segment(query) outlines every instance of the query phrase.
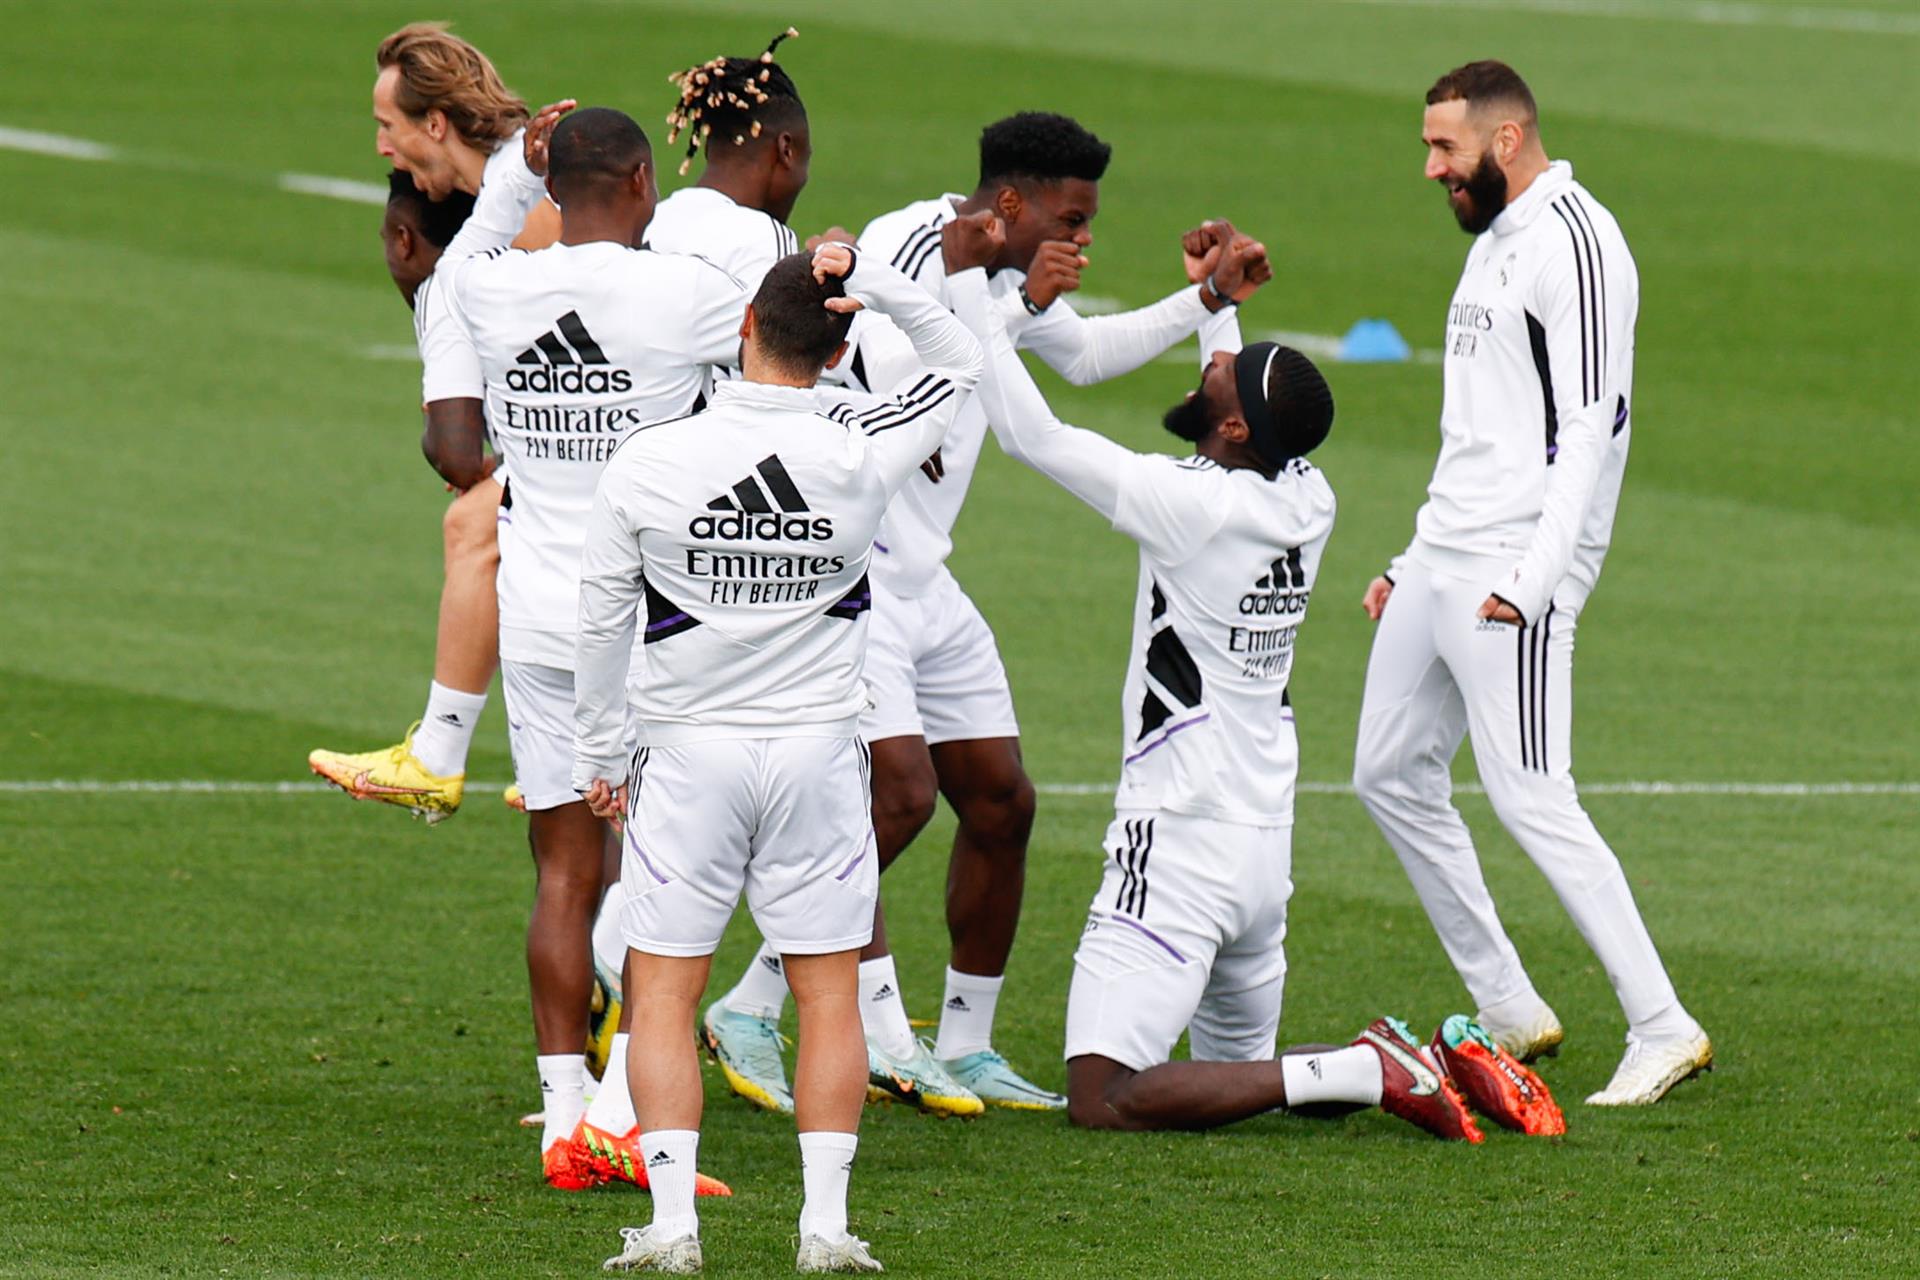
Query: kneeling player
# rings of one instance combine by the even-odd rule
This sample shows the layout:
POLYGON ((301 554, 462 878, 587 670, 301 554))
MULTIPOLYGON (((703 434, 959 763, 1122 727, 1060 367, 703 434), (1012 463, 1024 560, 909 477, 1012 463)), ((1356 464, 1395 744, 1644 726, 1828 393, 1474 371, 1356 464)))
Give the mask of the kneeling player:
MULTIPOLYGON (((1202 327, 1203 375, 1199 389, 1165 416, 1167 429, 1195 446, 1190 458, 1137 453, 1056 420, 1020 362, 985 291, 971 281, 955 293, 956 308, 988 345, 985 410, 1006 452, 1061 483, 1139 543, 1141 567, 1123 711, 1126 745, 1105 874, 1077 951, 1067 1018, 1070 1120, 1081 1126, 1124 1129, 1209 1128, 1292 1103, 1376 1104, 1443 1137, 1479 1141, 1482 1135, 1437 1061, 1393 1019, 1378 1019, 1351 1046, 1274 1059, 1282 993, 1297 746, 1287 687, 1297 633, 1335 513, 1334 493, 1305 456, 1326 437, 1333 417, 1332 393, 1310 359, 1267 341, 1242 350, 1232 312, 1202 327), (1182 1030, 1190 1031, 1193 1062, 1168 1061, 1182 1030)), ((1195 243, 1218 295, 1234 296, 1266 251, 1224 223, 1211 223, 1195 243)))
POLYGON ((714 952, 743 890, 761 934, 782 957, 801 1021, 794 1095, 805 1186, 798 1261, 800 1271, 878 1271, 880 1267, 847 1229, 846 1192, 868 1073, 856 985, 859 949, 870 940, 878 871, 870 804, 870 760, 859 735, 873 537, 889 499, 937 445, 980 374, 980 347, 940 305, 886 264, 835 245, 780 260, 765 277, 742 324, 742 379, 717 385, 708 410, 634 432, 607 466, 597 490, 581 563, 574 784, 603 817, 624 810, 629 1074, 655 1207, 651 1226, 630 1229, 608 1269, 696 1270, 702 1264, 692 1178, 702 1106, 699 1064, 690 1034, 714 952), (824 416, 812 386, 843 344, 857 304, 880 308, 906 332, 925 366, 899 385, 896 397, 851 423, 824 416), (628 671, 642 599, 647 613, 631 694, 642 743, 629 762, 622 749, 628 671))

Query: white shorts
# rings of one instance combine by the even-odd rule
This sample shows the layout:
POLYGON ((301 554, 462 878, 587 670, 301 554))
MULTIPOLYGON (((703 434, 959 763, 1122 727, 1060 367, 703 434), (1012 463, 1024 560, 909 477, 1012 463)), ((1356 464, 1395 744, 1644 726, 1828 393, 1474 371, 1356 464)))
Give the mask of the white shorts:
POLYGON ((856 738, 795 737, 770 739, 731 739, 638 749, 630 776, 622 871, 627 893, 621 924, 630 948, 663 956, 704 956, 715 951, 744 890, 754 922, 765 940, 780 954, 825 954, 861 948, 871 941, 879 862, 871 820, 870 762, 865 745, 856 738))
MULTIPOLYGON (((529 811, 551 809, 583 800, 572 784, 574 753, 574 679, 572 671, 523 661, 502 659, 500 665, 515 778, 529 811)), ((626 727, 629 747, 637 736, 633 722, 626 727)))
POLYGON ((1258 827, 1164 812, 1120 811, 1106 833, 1107 866, 1076 953, 1067 1015, 1065 1056, 1101 1055, 1138 1071, 1168 1061, 1183 1030, 1189 1030, 1191 1058, 1200 1061, 1260 1061, 1274 1058, 1286 967, 1283 945, 1290 892, 1291 826, 1258 827))
POLYGON ((951 574, 942 568, 928 592, 914 597, 895 596, 874 580, 865 676, 870 706, 861 723, 861 737, 870 742, 894 737, 917 736, 932 744, 1019 736, 1008 680, 991 628, 951 574))

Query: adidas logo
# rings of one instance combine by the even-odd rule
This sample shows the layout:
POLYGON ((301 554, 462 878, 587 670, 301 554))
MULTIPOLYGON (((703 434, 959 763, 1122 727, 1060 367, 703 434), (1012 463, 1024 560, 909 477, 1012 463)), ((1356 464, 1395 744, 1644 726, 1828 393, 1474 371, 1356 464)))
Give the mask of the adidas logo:
POLYGON ((588 332, 576 311, 570 311, 555 322, 554 327, 517 356, 515 366, 507 370, 506 385, 513 391, 549 393, 626 393, 632 391, 632 379, 628 370, 612 368, 604 352, 588 332))
POLYGON ((1300 615, 1304 613, 1308 597, 1308 586, 1299 548, 1292 548, 1273 561, 1268 571, 1256 579, 1252 590, 1241 597, 1238 611, 1244 616, 1300 615))
POLYGON ((1323 1069, 1321 1059, 1316 1056, 1308 1059, 1307 1064, 1307 1068, 1316 1080, 1323 1079, 1323 1069))
POLYGON ((871 1001, 879 1001, 891 998, 896 994, 894 989, 890 983, 886 983, 876 990, 871 997, 871 1001))
POLYGON ((805 515, 811 510, 776 454, 761 461, 754 471, 707 504, 708 511, 718 513, 698 515, 688 524, 689 535, 702 540, 753 541, 802 541, 831 539, 834 530, 829 517, 805 515))
POLYGON ((945 1008, 957 1012, 969 1012, 969 1007, 962 996, 956 995, 946 1002, 945 1008))
POLYGON ((783 973, 782 958, 776 955, 766 954, 761 957, 763 965, 770 971, 777 974, 783 973))
POLYGON ((651 1169, 674 1163, 670 1154, 660 1149, 647 1160, 647 1167, 651 1169))
POLYGON ((439 722, 451 725, 457 728, 463 727, 462 721, 458 715, 453 713, 444 713, 435 718, 439 722))

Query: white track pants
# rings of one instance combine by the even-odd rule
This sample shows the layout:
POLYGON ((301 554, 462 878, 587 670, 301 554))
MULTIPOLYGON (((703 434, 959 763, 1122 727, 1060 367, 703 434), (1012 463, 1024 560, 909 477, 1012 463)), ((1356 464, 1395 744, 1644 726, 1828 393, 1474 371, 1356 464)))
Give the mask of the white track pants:
POLYGON ((1481 1010, 1538 998, 1490 898, 1470 834, 1451 801, 1450 764, 1464 734, 1470 734, 1479 772, 1497 816, 1547 879, 1608 974, 1632 1030, 1642 1030, 1677 1010, 1676 996, 1616 858, 1580 804, 1571 771, 1572 664, 1576 615, 1552 609, 1528 628, 1479 620, 1477 612, 1489 592, 1486 583, 1461 581, 1408 563, 1380 620, 1370 658, 1357 740, 1354 782, 1359 796, 1398 855, 1459 974, 1481 1010))

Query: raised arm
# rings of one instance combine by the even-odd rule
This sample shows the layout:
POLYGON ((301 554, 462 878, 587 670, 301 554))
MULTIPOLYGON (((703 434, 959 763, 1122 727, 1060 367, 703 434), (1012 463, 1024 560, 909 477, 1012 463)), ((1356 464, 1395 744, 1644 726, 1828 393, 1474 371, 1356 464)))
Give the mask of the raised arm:
POLYGON ((956 314, 981 337, 986 349, 986 372, 978 392, 993 430, 1003 449, 1011 456, 1056 481, 1111 521, 1117 513, 1123 467, 1135 456, 1131 451, 1093 432, 1068 426, 1057 418, 1022 363, 1007 332, 1004 321, 989 296, 984 271, 966 270, 948 278, 956 314))
POLYGON ((1090 385, 1125 374, 1154 359, 1201 328, 1210 316, 1228 311, 1272 275, 1264 247, 1240 234, 1226 221, 1212 221, 1183 235, 1182 246, 1187 275, 1195 283, 1149 306, 1110 316, 1082 317, 1062 297, 1020 328, 1019 345, 1036 353, 1063 377, 1077 385, 1090 385), (1236 241, 1241 243, 1247 262, 1238 284, 1215 278, 1215 266, 1236 241))
MULTIPOLYGON (((867 433, 889 492, 898 490, 940 444, 956 416, 979 381, 983 364, 981 347, 967 327, 916 283, 871 255, 860 255, 846 246, 829 243, 816 250, 816 273, 844 275, 844 310, 863 306, 887 317, 908 338, 921 365, 898 380, 878 404, 860 413, 845 405, 828 414, 867 433)), ((984 271, 970 274, 984 290, 984 271)))
POLYGON ((546 196, 545 179, 547 146, 556 122, 576 105, 572 99, 547 105, 531 119, 520 137, 500 144, 509 151, 496 156, 498 163, 489 162, 490 173, 477 194, 473 212, 443 253, 442 260, 449 263, 513 244, 546 196))
POLYGON ((1550 420, 1557 421, 1557 432, 1546 444, 1549 463, 1541 517, 1525 552, 1491 594, 1517 611, 1523 624, 1538 621, 1567 572, 1600 476, 1622 383, 1632 355, 1630 300, 1635 290, 1631 263, 1610 259, 1607 277, 1581 271, 1576 261, 1586 230, 1568 227, 1569 239, 1545 265, 1528 310, 1529 327, 1545 346, 1551 390, 1550 420))
POLYGON ((626 518, 618 497, 630 468, 610 465, 602 474, 587 525, 583 551, 575 662, 575 757, 572 780, 575 789, 585 794, 599 780, 616 790, 625 783, 628 761, 623 749, 627 705, 626 684, 644 586, 643 560, 638 535, 626 518))

